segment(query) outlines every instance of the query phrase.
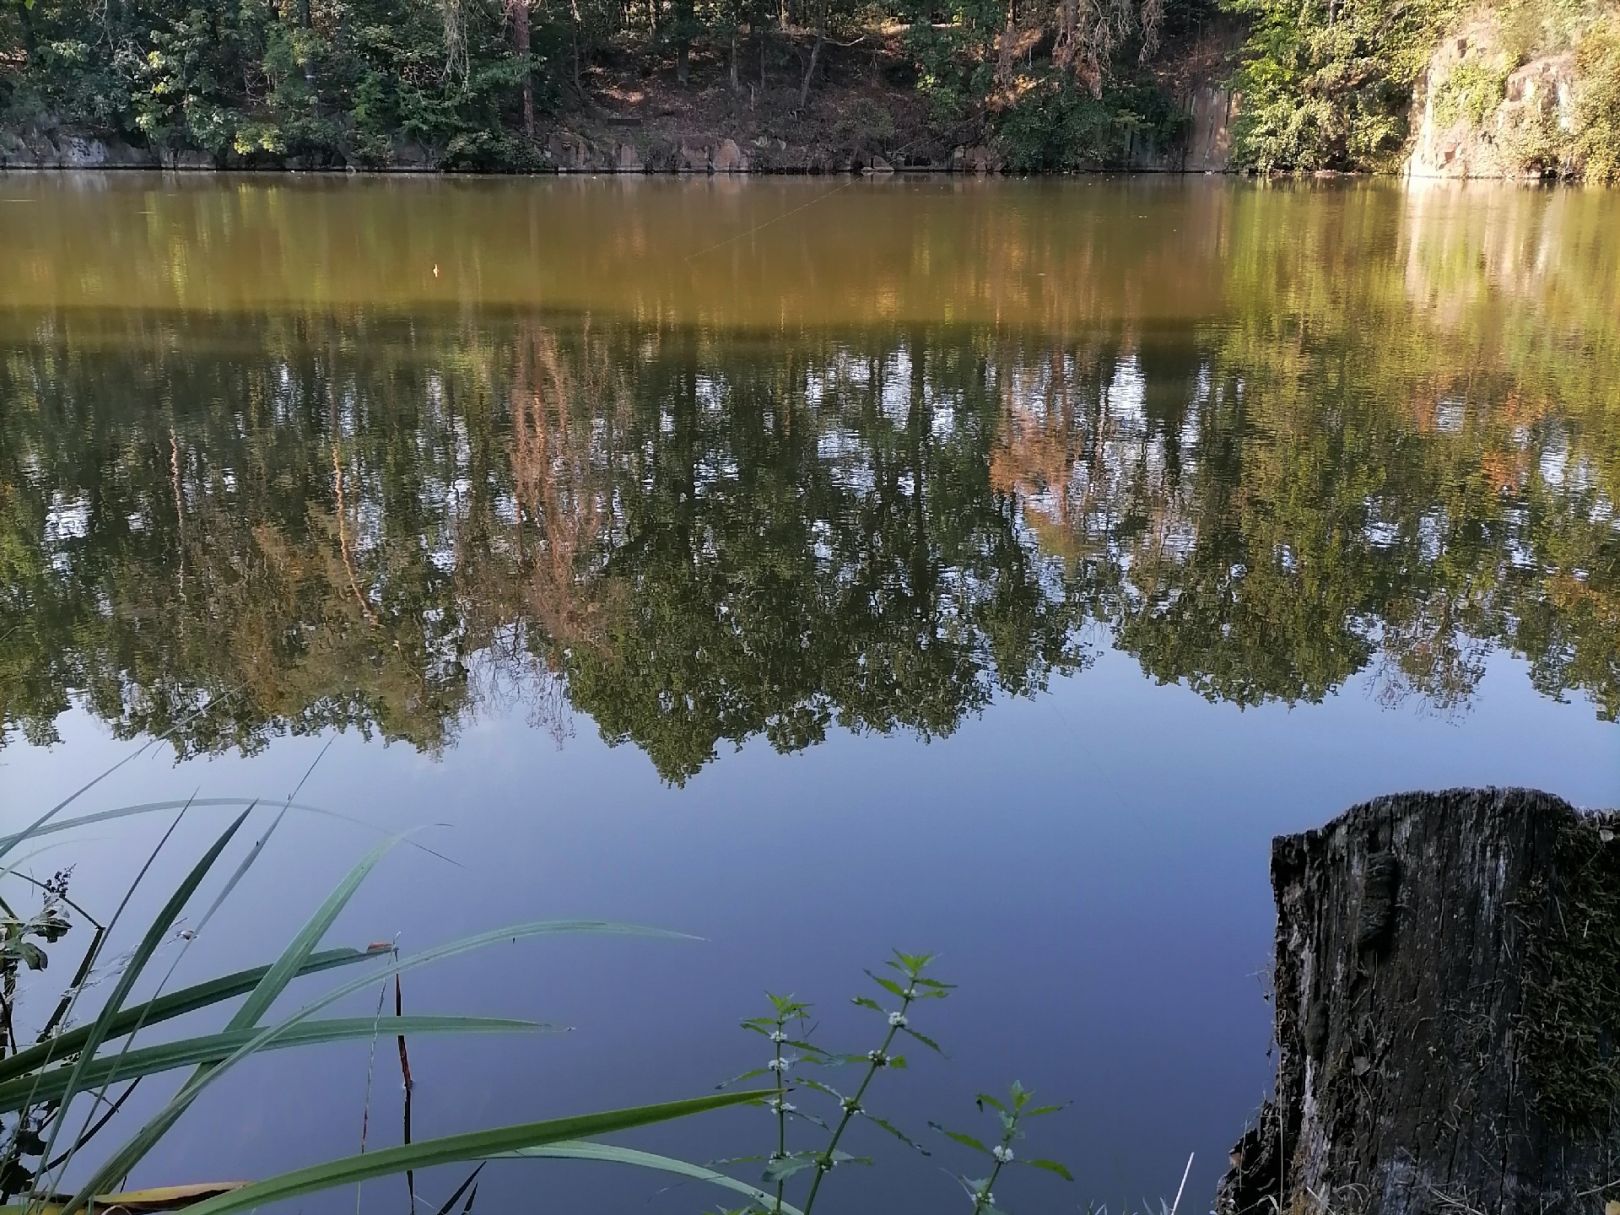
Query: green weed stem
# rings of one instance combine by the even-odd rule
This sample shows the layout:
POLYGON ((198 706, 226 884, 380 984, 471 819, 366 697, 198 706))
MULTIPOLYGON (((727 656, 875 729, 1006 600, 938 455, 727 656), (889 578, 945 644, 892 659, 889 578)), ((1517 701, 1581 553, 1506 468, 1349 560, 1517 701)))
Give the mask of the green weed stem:
POLYGON ((880 1069, 888 1065, 890 1059, 889 1052, 915 996, 915 974, 909 974, 909 981, 902 998, 899 1021, 892 1021, 880 1047, 870 1055, 868 1068, 853 1097, 845 1099, 842 1104, 842 1114, 816 1167, 815 1174, 803 1208, 804 1215, 811 1215, 819 1189, 825 1176, 833 1166, 833 1155, 848 1125, 861 1110, 861 1101, 873 1078, 880 1069))

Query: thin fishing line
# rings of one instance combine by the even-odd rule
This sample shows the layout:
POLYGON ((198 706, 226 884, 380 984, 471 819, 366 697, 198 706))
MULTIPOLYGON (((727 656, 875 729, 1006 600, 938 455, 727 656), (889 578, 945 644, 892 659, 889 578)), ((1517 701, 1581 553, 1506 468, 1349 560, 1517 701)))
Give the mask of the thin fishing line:
POLYGON ((725 238, 691 255, 686 259, 688 263, 734 242, 750 237, 780 221, 802 212, 851 186, 860 178, 851 175, 850 179, 801 205, 770 218, 744 231, 725 238))

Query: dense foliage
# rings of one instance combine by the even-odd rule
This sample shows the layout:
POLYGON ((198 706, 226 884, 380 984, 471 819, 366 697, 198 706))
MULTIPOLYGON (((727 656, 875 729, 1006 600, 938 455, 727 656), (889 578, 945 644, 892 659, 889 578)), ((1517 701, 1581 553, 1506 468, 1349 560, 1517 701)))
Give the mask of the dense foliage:
MULTIPOLYGON (((204 156, 216 163, 539 168, 545 135, 562 121, 601 119, 632 93, 655 111, 684 113, 694 128, 765 124, 769 135, 902 156, 912 149, 990 140, 1010 169, 1045 170, 1127 165, 1176 147, 1185 130, 1190 63, 1208 80, 1230 77, 1244 98, 1234 147, 1240 163, 1261 169, 1391 169, 1406 142, 1413 96, 1440 35, 1473 12, 1459 0, 896 0, 881 6, 850 0, 579 0, 563 6, 524 0, 111 0, 5 0, 0 6, 0 131, 32 123, 109 134, 158 150, 204 156), (920 96, 923 118, 899 131, 885 102, 920 96), (818 110, 812 102, 830 83, 842 86, 849 103, 818 110)), ((1489 10, 1501 25, 1506 57, 1490 67, 1472 63, 1445 85, 1444 112, 1484 124, 1514 66, 1549 46, 1579 47, 1579 63, 1595 82, 1580 102, 1580 158, 1611 177, 1619 108, 1614 28, 1597 20, 1609 0, 1512 0, 1489 10)), ((1548 162, 1545 148, 1529 148, 1526 162, 1548 162)))
POLYGON ((170 149, 189 149, 246 163, 269 157, 302 157, 313 163, 384 164, 411 143, 430 149, 436 161, 450 167, 522 163, 524 147, 511 130, 530 76, 543 91, 555 72, 529 70, 536 55, 518 56, 495 8, 474 3, 442 6, 435 0, 289 0, 284 5, 260 0, 111 2, 98 8, 66 1, 42 0, 31 5, 9 4, 0 20, 0 64, 10 59, 10 71, 0 72, 0 100, 10 121, 67 122, 170 149))
POLYGON ((1253 30, 1237 83, 1245 100, 1236 135, 1242 159, 1260 168, 1387 168, 1405 140, 1412 91, 1444 22, 1452 15, 1456 0, 1416 0, 1410 4, 1371 0, 1234 0, 1234 7, 1252 17, 1253 30))
POLYGON ((1587 179, 1604 183, 1620 183, 1620 14, 1594 26, 1578 44, 1577 63, 1583 86, 1578 99, 1578 149, 1587 179))
POLYGON ((1248 17, 1251 33, 1234 83, 1244 98, 1234 142, 1238 161, 1260 169, 1396 170, 1407 148, 1416 97, 1426 82, 1433 90, 1433 116, 1442 127, 1462 123, 1500 142, 1509 172, 1569 174, 1587 164, 1596 180, 1613 180, 1620 114, 1620 13, 1611 0, 1511 0, 1485 6, 1454 0, 1229 0, 1229 8, 1248 17), (1555 95, 1543 95, 1529 116, 1510 129, 1492 132, 1492 117, 1507 97, 1509 78, 1521 65, 1576 49, 1575 113, 1561 116, 1555 95), (1425 80, 1441 36, 1455 32, 1473 54, 1438 79, 1425 80))

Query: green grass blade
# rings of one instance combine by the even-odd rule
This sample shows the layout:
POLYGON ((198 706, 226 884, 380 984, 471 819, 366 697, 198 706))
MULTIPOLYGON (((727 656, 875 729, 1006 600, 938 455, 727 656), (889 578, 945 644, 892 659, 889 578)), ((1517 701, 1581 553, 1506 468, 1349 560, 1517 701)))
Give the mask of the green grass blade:
MULTIPOLYGON (((0 836, 0 857, 24 839, 68 831, 80 827, 146 814, 189 807, 196 808, 243 807, 255 804, 264 804, 264 800, 239 797, 222 797, 161 801, 129 805, 58 821, 47 821, 48 816, 41 818, 22 832, 0 836)), ((274 800, 285 809, 311 814, 362 827, 374 833, 380 830, 377 826, 357 817, 306 803, 274 800)), ((408 846, 460 868, 460 863, 419 843, 407 841, 408 846)))
POLYGON ((632 925, 600 921, 542 921, 521 924, 470 936, 395 961, 380 970, 332 990, 279 1023, 263 1029, 245 1045, 207 1071, 195 1074, 179 1092, 98 1169, 60 1214, 75 1215, 93 1195, 104 1192, 125 1177, 186 1110, 203 1088, 240 1060, 261 1049, 321 1009, 378 981, 433 962, 503 942, 541 935, 576 934, 634 935, 668 939, 696 939, 684 934, 632 925))
MULTIPOLYGON (((144 1004, 121 1010, 106 1027, 105 1039, 116 1039, 142 1026, 151 1026, 236 997, 252 990, 271 968, 266 965, 240 971, 158 997, 144 1004)), ((92 1026, 84 1026, 61 1034, 23 1050, 0 1062, 0 1082, 4 1082, 80 1052, 90 1037, 92 1026)), ((309 957, 299 973, 305 975, 389 955, 393 952, 391 945, 364 949, 340 948, 323 951, 309 957)))
MULTIPOLYGON (((655 1170, 716 1185, 748 1197, 772 1212, 776 1211, 774 1195, 708 1167, 653 1153, 583 1140, 554 1142, 544 1146, 524 1148, 503 1154, 503 1158, 592 1160, 655 1170)), ((781 1215, 803 1215, 797 1208, 783 1201, 780 1207, 781 1215)))
MULTIPOLYGON (((0 857, 5 856, 19 842, 37 833, 41 834, 57 829, 47 826, 62 810, 96 785, 164 739, 177 732, 196 718, 212 710, 215 705, 236 695, 239 688, 229 691, 175 723, 166 731, 150 738, 139 747, 98 774, 43 814, 21 832, 0 838, 0 857)), ((179 808, 182 803, 171 803, 168 808, 179 808)))
POLYGON ((375 866, 397 841, 397 836, 378 844, 343 878, 289 943, 281 955, 230 1019, 227 1029, 243 1029, 257 1025, 274 1001, 285 989, 314 950, 337 916, 375 866))
MULTIPOLYGON (((258 1032, 250 1027, 203 1035, 89 1060, 74 1077, 74 1068, 65 1066, 0 1084, 0 1112, 13 1112, 31 1105, 63 1099, 69 1094, 69 1080, 76 1080, 80 1091, 191 1065, 213 1062, 227 1058, 258 1032)), ((393 1018, 386 1022, 389 1034, 532 1032, 543 1028, 538 1022, 509 1019, 420 1015, 393 1018)), ((369 1039, 378 1032, 376 1017, 323 1019, 300 1024, 262 1049, 279 1049, 352 1039, 369 1039)))
POLYGON ((461 1134, 376 1150, 285 1173, 209 1199, 188 1208, 188 1215, 225 1215, 413 1169, 503 1155, 510 1152, 668 1121, 770 1096, 774 1089, 713 1095, 692 1099, 574 1116, 461 1134))
MULTIPOLYGON (((296 975, 340 912, 375 866, 400 838, 396 836, 381 842, 350 870, 290 941, 279 958, 269 968, 227 1023, 227 1031, 252 1030, 296 975)), ((195 1093, 206 1083, 214 1070, 235 1061, 256 1049, 268 1049, 272 1039, 261 1041, 262 1033, 253 1035, 224 1056, 200 1062, 191 1080, 182 1091, 195 1093)), ((71 1215, 92 1193, 79 1194, 67 1207, 66 1215, 71 1215)), ((179 1115, 180 1109, 162 1123, 164 1132, 179 1115)), ((70 1095, 78 1089, 69 1088, 70 1095)))
MULTIPOLYGON (((154 918, 116 982, 103 1008, 93 1023, 67 1083, 67 1091, 71 1096, 82 1091, 80 1076, 97 1049, 106 1038, 109 1026, 116 1017, 148 961, 157 949, 185 906, 251 811, 251 807, 233 821, 192 868, 154 918)), ((43 1158, 52 1159, 57 1133, 62 1125, 62 1119, 55 1119, 43 1158)))
POLYGON ((284 806, 265 831, 253 844, 197 923, 193 933, 201 933, 209 922, 225 903, 262 853, 266 845, 287 814, 290 807, 284 806))

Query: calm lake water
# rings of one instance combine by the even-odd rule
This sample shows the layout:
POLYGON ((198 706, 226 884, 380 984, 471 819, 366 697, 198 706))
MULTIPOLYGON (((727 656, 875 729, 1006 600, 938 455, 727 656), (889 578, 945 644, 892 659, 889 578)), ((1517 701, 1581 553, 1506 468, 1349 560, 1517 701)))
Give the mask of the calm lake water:
MULTIPOLYGON (((825 1041, 866 1051, 873 1023, 847 1002, 891 947, 934 951, 959 993, 916 1019, 950 1054, 881 1078, 867 1105, 930 1140, 932 1160, 863 1136, 885 1166, 829 1179, 826 1212, 965 1211, 946 1169, 972 1166, 925 1123, 974 1128, 973 1094, 1018 1079, 1074 1106, 1028 1144, 1075 1167, 1078 1185, 1031 1172, 999 1195, 1024 1213, 1171 1196, 1193 1152, 1186 1210, 1204 1210, 1227 1149, 1268 1087, 1269 841, 1383 791, 1462 784, 1534 784, 1586 805, 1620 801, 1620 194, 1504 187, 1294 186, 1206 180, 900 181, 185 179, 0 175, 0 806, 15 826, 152 738, 161 741, 80 801, 82 811, 159 798, 289 795, 399 830, 456 862, 399 848, 343 917, 336 941, 423 946, 516 920, 577 916, 632 920, 700 934, 705 942, 525 942, 407 977, 406 1010, 535 1016, 578 1027, 566 1038, 413 1042, 416 1135, 696 1094, 767 1057, 736 1025, 776 989, 817 1002, 825 1041)), ((369 1059, 362 1045, 254 1061, 197 1107, 135 1181, 250 1176, 358 1149, 369 1059)), ((376 835, 333 819, 292 815, 209 931, 169 949, 179 982, 267 959, 376 835)), ((488 1210, 689 1212, 713 1206, 713 1194, 585 1164, 498 1166, 479 1192, 488 1210)), ((29 863, 43 872, 73 862, 79 901, 111 904, 168 819, 103 824, 29 863)), ((744 1110, 647 1133, 634 1141, 702 1160, 768 1150, 768 1115, 744 1110)), ((398 1138, 400 1080, 389 1043, 377 1055, 370 1142, 398 1138)), ((177 873, 219 826, 218 812, 193 811, 165 865, 177 873)), ((404 1183, 369 1184, 369 1209, 402 1210, 404 1183)), ((455 1179, 422 1178, 433 1211, 455 1179)))

